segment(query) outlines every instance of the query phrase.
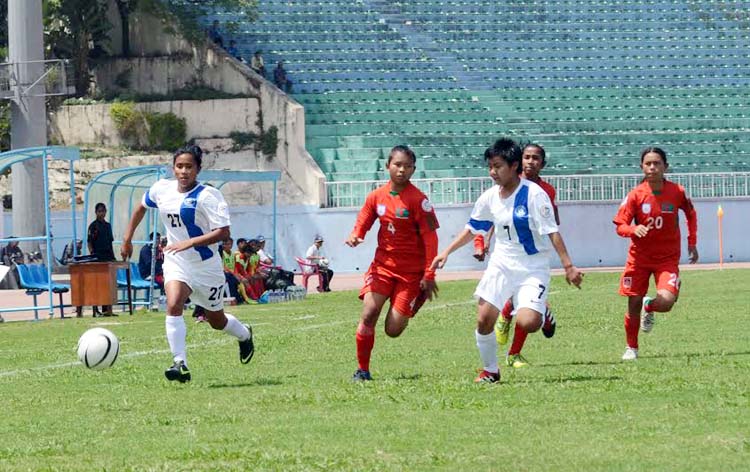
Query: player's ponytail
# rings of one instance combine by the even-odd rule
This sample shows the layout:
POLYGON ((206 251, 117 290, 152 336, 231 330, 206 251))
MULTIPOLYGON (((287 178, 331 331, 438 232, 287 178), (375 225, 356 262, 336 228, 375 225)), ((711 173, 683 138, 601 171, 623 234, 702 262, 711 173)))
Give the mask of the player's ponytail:
POLYGON ((188 154, 192 155, 196 164, 199 169, 202 167, 202 160, 203 150, 199 146, 195 145, 191 145, 179 148, 173 155, 173 166, 176 161, 177 157, 183 154, 188 154))

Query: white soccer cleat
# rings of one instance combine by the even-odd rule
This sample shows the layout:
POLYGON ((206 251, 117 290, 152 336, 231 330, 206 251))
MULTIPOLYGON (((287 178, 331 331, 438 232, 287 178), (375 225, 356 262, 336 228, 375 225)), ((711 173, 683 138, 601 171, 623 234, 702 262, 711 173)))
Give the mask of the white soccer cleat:
POLYGON ((650 332, 653 328, 654 322, 654 315, 653 311, 646 311, 645 306, 653 300, 652 298, 648 297, 644 297, 642 307, 640 319, 640 328, 642 332, 646 333, 650 332))
POLYGON ((629 347, 627 347, 623 355, 622 356, 622 360, 627 361, 636 360, 638 356, 638 349, 629 347))

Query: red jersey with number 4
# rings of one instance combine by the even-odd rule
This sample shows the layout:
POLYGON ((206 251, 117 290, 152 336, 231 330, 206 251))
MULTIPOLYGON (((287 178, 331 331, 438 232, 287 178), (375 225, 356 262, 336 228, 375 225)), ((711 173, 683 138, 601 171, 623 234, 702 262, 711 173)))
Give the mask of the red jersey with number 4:
POLYGON ((628 260, 647 263, 673 261, 678 262, 681 256, 680 232, 678 210, 682 209, 686 215, 688 231, 688 246, 695 246, 697 239, 697 218, 695 210, 683 187, 665 179, 661 192, 654 192, 645 180, 628 193, 613 221, 619 236, 631 238, 628 260), (646 225, 650 231, 641 239, 634 235, 636 225, 646 225))
POLYGON ((381 224, 378 233, 378 245, 373 262, 396 272, 411 273, 424 273, 425 278, 434 279, 434 271, 428 269, 437 252, 437 236, 435 231, 439 226, 431 201, 416 187, 410 182, 405 189, 398 193, 391 192, 391 184, 389 183, 370 192, 358 215, 352 235, 363 239, 377 218, 381 224))

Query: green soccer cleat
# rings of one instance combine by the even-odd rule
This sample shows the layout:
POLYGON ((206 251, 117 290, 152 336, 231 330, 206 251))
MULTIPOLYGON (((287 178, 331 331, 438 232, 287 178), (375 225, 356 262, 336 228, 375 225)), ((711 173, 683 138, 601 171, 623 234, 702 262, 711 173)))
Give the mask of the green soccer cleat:
POLYGON ((498 344, 503 345, 508 344, 510 327, 513 319, 507 320, 501 315, 495 327, 495 331, 496 337, 498 344))
POLYGON ((515 354, 506 356, 506 364, 510 367, 516 368, 517 369, 525 367, 529 365, 528 361, 520 354, 515 354))
POLYGON ((645 333, 649 333, 653 328, 655 320, 653 311, 646 311, 646 305, 651 303, 653 299, 647 296, 643 300, 640 321, 640 327, 641 331, 645 333))

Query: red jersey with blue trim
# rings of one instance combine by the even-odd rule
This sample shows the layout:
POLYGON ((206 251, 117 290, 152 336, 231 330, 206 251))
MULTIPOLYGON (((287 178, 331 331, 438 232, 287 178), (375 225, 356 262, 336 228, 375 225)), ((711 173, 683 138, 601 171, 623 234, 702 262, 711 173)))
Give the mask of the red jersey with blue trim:
POLYGON ((410 183, 400 193, 391 192, 391 184, 389 183, 369 193, 358 215, 352 235, 363 239, 377 218, 381 224, 378 233, 378 245, 373 262, 397 272, 410 273, 424 273, 424 278, 434 279, 434 270, 428 269, 437 252, 438 243, 436 230, 439 226, 431 201, 416 187, 410 183))
POLYGON ((643 182, 631 190, 621 205, 613 221, 618 235, 631 238, 629 253, 629 260, 647 263, 671 261, 679 261, 681 254, 680 232, 678 210, 683 210, 687 220, 689 246, 695 246, 697 239, 697 214, 682 185, 665 180, 661 191, 655 192, 647 182, 643 182), (644 237, 639 238, 634 235, 636 225, 645 225, 650 229, 644 237))

